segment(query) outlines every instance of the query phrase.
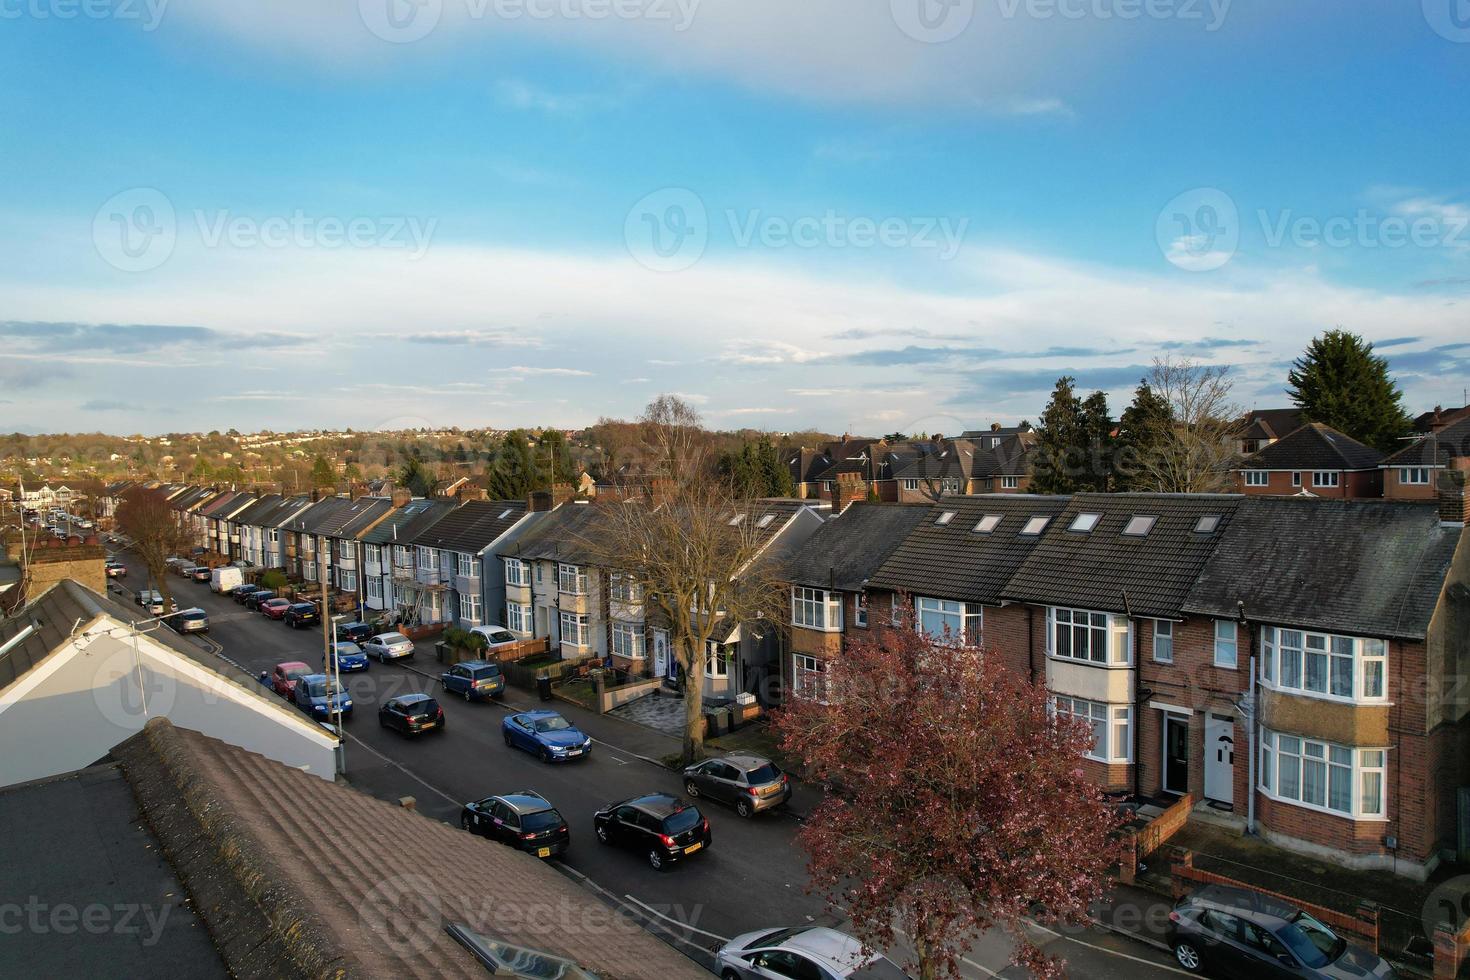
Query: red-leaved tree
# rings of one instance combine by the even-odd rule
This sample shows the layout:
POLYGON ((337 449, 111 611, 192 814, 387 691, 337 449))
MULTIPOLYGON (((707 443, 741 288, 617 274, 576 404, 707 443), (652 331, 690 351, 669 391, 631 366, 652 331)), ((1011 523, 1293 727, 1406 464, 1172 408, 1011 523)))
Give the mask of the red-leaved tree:
POLYGON ((1115 833, 1121 821, 1102 793, 1083 773, 1082 757, 1093 741, 1087 725, 1050 711, 1048 693, 977 648, 914 630, 910 624, 849 635, 840 659, 829 664, 823 692, 793 697, 774 721, 784 751, 806 763, 809 775, 831 789, 799 831, 814 888, 823 892, 830 908, 848 916, 856 935, 871 948, 891 949, 900 930, 914 948, 921 980, 954 975, 976 932, 1001 927, 1014 938, 1013 961, 1037 976, 1060 976, 1065 964, 1044 954, 1025 934, 1025 921, 1085 923, 1090 906, 1102 896, 1121 850, 1115 833))

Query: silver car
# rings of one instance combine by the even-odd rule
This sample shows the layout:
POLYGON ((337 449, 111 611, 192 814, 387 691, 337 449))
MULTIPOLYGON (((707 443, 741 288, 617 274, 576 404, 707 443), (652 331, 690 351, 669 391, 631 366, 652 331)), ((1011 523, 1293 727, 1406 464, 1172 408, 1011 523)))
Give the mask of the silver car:
POLYGON ((375 635, 361 646, 364 653, 385 663, 390 660, 413 656, 414 650, 414 642, 399 632, 392 632, 375 635))
POLYGON ((771 761, 753 754, 737 753, 717 759, 712 759, 684 768, 683 773, 686 794, 694 798, 705 797, 733 806, 740 816, 749 818, 762 811, 775 808, 787 802, 791 795, 791 786, 785 773, 771 761))
POLYGON ((812 978, 816 980, 907 980, 907 974, 881 954, 864 954, 860 941, 839 931, 825 927, 803 926, 746 933, 731 940, 716 953, 716 968, 722 980, 752 980, 770 978, 812 978))

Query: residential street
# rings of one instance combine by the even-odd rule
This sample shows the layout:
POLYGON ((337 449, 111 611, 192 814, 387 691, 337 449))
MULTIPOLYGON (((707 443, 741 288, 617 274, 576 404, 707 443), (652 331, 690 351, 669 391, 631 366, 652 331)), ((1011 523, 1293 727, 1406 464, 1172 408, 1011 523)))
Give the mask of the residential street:
MULTIPOLYGON (((356 787, 386 800, 412 795, 423 814, 457 824, 463 801, 531 788, 560 808, 572 829, 572 849, 559 864, 565 871, 640 918, 666 940, 708 967, 709 953, 729 937, 752 929, 813 922, 841 926, 840 920, 824 913, 820 899, 805 892, 804 855, 795 842, 796 816, 781 811, 747 822, 718 804, 701 803, 713 830, 713 845, 708 852, 661 874, 651 869, 639 855, 599 846, 591 834, 591 813, 604 804, 653 790, 681 795, 680 779, 641 757, 666 753, 674 743, 661 734, 558 701, 552 705, 598 741, 592 756, 581 762, 551 766, 503 745, 499 724, 508 711, 541 706, 528 693, 510 687, 503 703, 468 703, 454 696, 440 698, 446 714, 445 734, 408 740, 376 724, 377 706, 384 698, 416 690, 441 696, 437 663, 423 644, 409 665, 373 663, 367 672, 343 676, 355 703, 355 716, 347 722, 347 778, 356 787)), ((321 629, 292 630, 210 592, 208 586, 176 579, 169 581, 181 609, 198 605, 210 613, 211 631, 206 643, 257 676, 282 661, 322 662, 321 629)), ((1167 952, 1095 928, 1076 938, 1038 932, 1049 953, 1067 958, 1074 976, 1109 978, 1160 977, 1179 974, 1167 952)), ((1025 976, 1008 964, 1008 942, 1003 935, 982 936, 967 959, 965 974, 972 977, 1025 976)), ((142 588, 148 576, 134 555, 123 554, 130 574, 112 587, 142 588)), ((336 846, 352 847, 351 827, 337 828, 336 846)), ((404 872, 413 870, 413 854, 404 854, 404 872)))

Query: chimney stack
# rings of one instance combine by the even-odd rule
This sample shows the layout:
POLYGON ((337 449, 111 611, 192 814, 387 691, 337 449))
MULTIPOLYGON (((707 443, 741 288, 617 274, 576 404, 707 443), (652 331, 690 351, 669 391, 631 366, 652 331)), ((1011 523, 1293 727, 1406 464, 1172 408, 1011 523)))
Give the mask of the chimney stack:
POLYGON ((552 494, 548 491, 537 490, 530 493, 528 499, 528 510, 531 512, 543 512, 553 510, 553 499, 552 494))
POLYGON ((402 507, 410 503, 413 498, 410 490, 406 489, 395 489, 392 493, 390 498, 392 505, 396 508, 402 507))
POLYGON ((1470 473, 1462 469, 1446 469, 1439 473, 1437 496, 1441 521, 1448 524, 1464 525, 1470 522, 1470 496, 1467 496, 1467 482, 1470 482, 1470 473))

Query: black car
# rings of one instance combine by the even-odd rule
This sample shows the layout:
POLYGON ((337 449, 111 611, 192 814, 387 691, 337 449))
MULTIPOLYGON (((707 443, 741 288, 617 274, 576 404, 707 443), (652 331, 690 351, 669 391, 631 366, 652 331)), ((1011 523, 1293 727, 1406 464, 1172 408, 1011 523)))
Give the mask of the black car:
POLYGON ((434 698, 424 694, 415 693, 392 698, 384 702, 379 708, 378 717, 381 726, 394 729, 405 735, 416 735, 431 731, 442 732, 446 726, 443 709, 434 698))
POLYGON ((548 858, 564 853, 569 848, 570 834, 566 821, 550 802, 533 791, 526 790, 466 804, 461 814, 461 826, 465 830, 508 845, 542 858, 548 858))
POLYGON ((249 597, 258 592, 269 591, 262 586, 250 584, 243 584, 228 592, 236 603, 244 604, 249 597))
POLYGON ((249 587, 253 590, 244 597, 241 603, 247 610, 258 611, 261 604, 277 597, 277 595, 273 590, 254 587, 249 587))
POLYGON ((373 627, 367 624, 359 622, 337 624, 335 631, 335 641, 340 642, 350 642, 360 644, 375 635, 375 631, 373 627))
POLYGON ((1308 978, 1312 980, 1359 980, 1395 976, 1388 964, 1376 955, 1348 944, 1311 915, 1281 900, 1245 889, 1209 884, 1182 898, 1169 915, 1168 940, 1179 965, 1189 972, 1248 980, 1273 977, 1308 978))
POLYGON ((659 870, 709 847, 712 840, 709 822, 696 807, 668 794, 654 793, 606 806, 594 813, 594 829, 599 842, 637 850, 643 854, 654 869, 659 870))
POLYGON ((282 621, 293 629, 297 629, 315 624, 320 621, 320 616, 315 603, 297 603, 288 607, 282 617, 282 621))

